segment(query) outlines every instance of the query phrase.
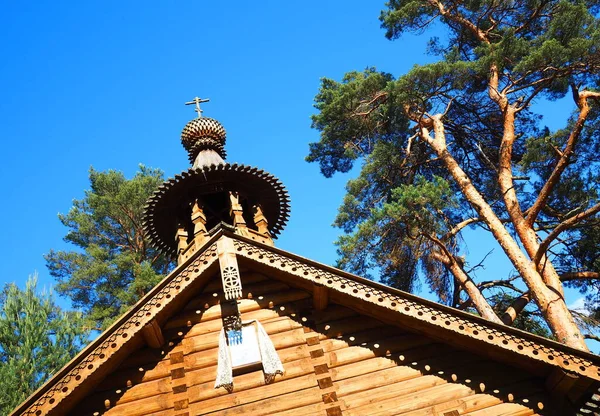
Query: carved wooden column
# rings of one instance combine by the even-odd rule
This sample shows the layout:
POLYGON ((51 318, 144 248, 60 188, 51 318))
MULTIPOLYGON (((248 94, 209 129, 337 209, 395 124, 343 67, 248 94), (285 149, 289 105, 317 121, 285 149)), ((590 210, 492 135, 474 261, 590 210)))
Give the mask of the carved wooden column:
POLYGON ((254 222, 257 228, 257 231, 262 234, 266 235, 270 235, 270 234, 268 230, 268 223, 265 216, 264 215, 262 209, 259 205, 255 205, 253 206, 254 212, 254 222))
POLYGON ((274 245, 271 235, 268 228, 268 222, 262 210, 262 208, 259 204, 253 205, 254 215, 253 220, 257 228, 257 232, 268 238, 269 245, 274 245))
POLYGON ((230 198, 230 214, 232 218, 234 227, 235 227, 237 232, 241 235, 248 236, 247 226, 245 221, 243 217, 243 209, 239 201, 239 192, 229 192, 230 198))
POLYGON ((175 239, 177 243, 177 248, 178 264, 181 264, 182 260, 183 259, 182 254, 187 247, 187 242, 188 234, 186 230, 182 227, 180 225, 176 233, 175 239))
POLYGON ((192 216, 191 218, 194 225, 194 241, 196 249, 199 249, 209 238, 208 232, 206 228, 206 217, 202 208, 201 204, 197 198, 194 202, 192 209, 192 216))

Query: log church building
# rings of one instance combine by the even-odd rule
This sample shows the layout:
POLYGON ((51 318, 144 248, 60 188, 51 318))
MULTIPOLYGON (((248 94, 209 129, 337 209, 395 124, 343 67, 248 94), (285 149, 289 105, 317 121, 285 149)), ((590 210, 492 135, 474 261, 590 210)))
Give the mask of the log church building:
POLYGON ((412 295, 277 248, 274 240, 285 226, 290 211, 288 193, 279 179, 257 168, 225 162, 225 129, 218 121, 202 116, 201 99, 194 99, 198 116, 184 127, 180 140, 190 156, 191 168, 164 182, 149 200, 145 209, 145 229, 152 244, 177 261, 176 269, 14 411, 12 415, 151 416, 243 415, 346 416, 420 415, 435 416, 505 416, 598 414, 597 391, 600 384, 600 357, 412 295))

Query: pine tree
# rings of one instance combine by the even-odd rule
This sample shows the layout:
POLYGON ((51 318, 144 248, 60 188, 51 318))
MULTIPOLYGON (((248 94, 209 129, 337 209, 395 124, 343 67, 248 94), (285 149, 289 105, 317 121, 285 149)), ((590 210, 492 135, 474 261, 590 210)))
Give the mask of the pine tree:
POLYGON ((372 68, 348 73, 340 82, 324 77, 314 102, 319 114, 313 115, 313 127, 321 132, 320 142, 311 144, 308 160, 319 163, 324 176, 349 171, 357 160, 363 161, 360 176, 350 182, 336 222, 347 234, 339 240, 340 265, 356 273, 380 272, 382 281, 405 290, 415 290, 422 270, 429 288, 444 302, 457 307, 474 307, 480 315, 494 322, 511 324, 531 300, 557 340, 573 347, 587 349, 576 319, 564 301, 563 283, 577 286, 588 294, 592 309, 597 309, 600 247, 594 241, 600 233, 600 167, 599 148, 600 24, 598 3, 575 0, 460 1, 450 0, 390 0, 379 18, 389 40, 409 32, 424 33, 433 25, 444 31, 445 39, 432 37, 428 49, 439 61, 415 67, 399 78, 372 68), (491 233, 514 268, 512 275, 477 283, 473 272, 480 263, 467 261, 461 254, 466 249, 460 235, 469 226, 491 233), (540 100, 570 100, 573 110, 565 127, 551 132, 533 104, 540 100), (509 307, 499 317, 492 302, 500 290, 513 297, 509 307))
POLYGON ((106 328, 111 322, 127 310, 162 279, 170 270, 173 264, 156 250, 150 247, 142 224, 143 208, 147 199, 164 180, 161 170, 140 166, 140 170, 129 180, 122 173, 112 170, 101 172, 90 169, 90 187, 82 200, 75 200, 68 214, 59 214, 59 219, 69 230, 64 240, 76 246, 76 251, 51 251, 45 256, 50 273, 57 279, 56 292, 71 299, 73 306, 84 312, 92 327, 99 330, 106 328))

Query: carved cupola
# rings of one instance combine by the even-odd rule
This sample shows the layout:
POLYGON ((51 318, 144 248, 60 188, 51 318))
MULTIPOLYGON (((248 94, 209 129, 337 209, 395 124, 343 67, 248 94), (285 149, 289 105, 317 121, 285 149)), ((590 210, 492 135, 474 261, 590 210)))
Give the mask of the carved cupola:
POLYGON ((192 167, 163 183, 148 201, 145 208, 144 226, 152 245, 172 257, 176 257, 179 263, 183 262, 209 239, 209 230, 222 223, 230 225, 236 233, 266 244, 273 245, 273 240, 283 229, 289 216, 289 196, 283 184, 271 174, 250 166, 226 163, 225 147, 226 133, 224 127, 216 120, 202 116, 201 103, 209 101, 197 98, 187 104, 195 104, 198 117, 186 124, 181 134, 181 141, 188 154, 192 167))

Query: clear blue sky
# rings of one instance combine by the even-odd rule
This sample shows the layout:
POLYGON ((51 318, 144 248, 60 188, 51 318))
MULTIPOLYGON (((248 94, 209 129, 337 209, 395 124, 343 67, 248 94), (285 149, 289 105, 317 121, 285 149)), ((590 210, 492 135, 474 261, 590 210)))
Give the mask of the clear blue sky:
MULTIPOLYGON (((279 247, 331 265, 336 259, 334 241, 339 231, 331 227, 348 176, 338 175, 332 179, 322 178, 317 165, 304 162, 309 142, 318 140, 318 133, 310 128, 313 98, 323 76, 339 79, 347 71, 373 66, 399 76, 415 64, 433 59, 424 54, 427 37, 408 36, 394 42, 386 41, 377 20, 384 1, 337 1, 263 2, 146 1, 62 2, 51 1, 3 2, 0 17, 0 141, 0 173, 3 180, 0 213, 3 223, 0 233, 0 254, 3 266, 0 283, 14 281, 21 283, 37 269, 42 286, 52 284, 42 256, 51 249, 68 248, 61 240, 67 230, 57 220, 57 212, 67 212, 73 199, 82 197, 88 185, 88 168, 117 169, 131 177, 140 163, 163 169, 168 177, 188 168, 187 157, 178 140, 183 125, 196 114, 182 103, 197 95, 211 98, 203 114, 220 120, 228 132, 228 161, 257 166, 279 177, 287 185, 293 203, 290 222, 277 243, 279 247)), ((487 269, 478 274, 483 279, 504 277, 510 269, 497 248, 487 269)), ((470 233, 472 259, 476 262, 493 247, 491 239, 470 233)), ((546 108, 549 119, 565 119, 559 105, 546 108)))

